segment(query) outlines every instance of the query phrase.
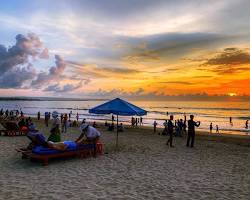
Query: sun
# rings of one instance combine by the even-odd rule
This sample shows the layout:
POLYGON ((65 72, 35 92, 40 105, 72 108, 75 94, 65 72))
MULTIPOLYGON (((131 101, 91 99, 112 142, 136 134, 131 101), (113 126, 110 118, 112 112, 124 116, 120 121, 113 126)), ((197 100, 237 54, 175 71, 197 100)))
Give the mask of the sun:
POLYGON ((231 92, 233 93, 228 93, 228 96, 233 97, 233 96, 237 96, 237 93, 235 93, 231 92))

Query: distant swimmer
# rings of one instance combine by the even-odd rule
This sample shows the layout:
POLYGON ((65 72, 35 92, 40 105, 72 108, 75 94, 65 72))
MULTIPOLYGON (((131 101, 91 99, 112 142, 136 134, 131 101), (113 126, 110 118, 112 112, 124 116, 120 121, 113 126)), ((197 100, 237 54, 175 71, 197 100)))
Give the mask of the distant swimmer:
POLYGON ((210 125, 210 133, 212 133, 213 126, 211 122, 210 125))

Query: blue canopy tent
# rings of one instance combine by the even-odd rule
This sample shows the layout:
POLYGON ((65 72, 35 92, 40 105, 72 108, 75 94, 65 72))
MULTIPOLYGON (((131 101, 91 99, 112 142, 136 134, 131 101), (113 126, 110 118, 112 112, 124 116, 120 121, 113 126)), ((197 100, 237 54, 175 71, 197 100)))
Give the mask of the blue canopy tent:
POLYGON ((116 146, 118 146, 118 115, 125 116, 134 116, 132 115, 142 116, 147 114, 147 111, 144 110, 130 103, 119 98, 115 98, 117 99, 114 99, 105 103, 91 109, 89 109, 89 113, 100 114, 113 114, 117 115, 117 133, 116 142, 116 146))

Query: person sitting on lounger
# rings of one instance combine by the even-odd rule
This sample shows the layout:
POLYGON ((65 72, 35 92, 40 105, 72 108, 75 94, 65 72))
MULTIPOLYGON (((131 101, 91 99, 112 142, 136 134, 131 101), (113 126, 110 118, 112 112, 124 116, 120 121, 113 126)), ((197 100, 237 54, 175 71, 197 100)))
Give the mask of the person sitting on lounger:
POLYGON ((87 124, 82 124, 80 127, 81 134, 75 142, 78 144, 87 144, 96 143, 99 139, 101 135, 101 133, 95 128, 87 124))

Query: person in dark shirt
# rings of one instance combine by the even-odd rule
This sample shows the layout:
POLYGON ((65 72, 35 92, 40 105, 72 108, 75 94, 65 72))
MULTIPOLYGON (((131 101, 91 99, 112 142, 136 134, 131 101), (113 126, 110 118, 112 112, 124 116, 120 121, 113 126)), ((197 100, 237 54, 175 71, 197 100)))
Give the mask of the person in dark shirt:
POLYGON ((191 138, 191 149, 194 145, 195 135, 195 126, 198 127, 200 126, 200 122, 199 121, 197 122, 193 121, 194 117, 194 115, 190 115, 190 120, 188 120, 188 133, 187 142, 186 146, 189 147, 190 140, 191 138))
POLYGON ((168 125, 168 130, 169 138, 166 144, 167 145, 171 144, 170 145, 170 147, 173 147, 172 143, 173 139, 173 135, 174 125, 172 121, 173 121, 173 115, 170 115, 170 120, 168 120, 167 127, 168 125))

